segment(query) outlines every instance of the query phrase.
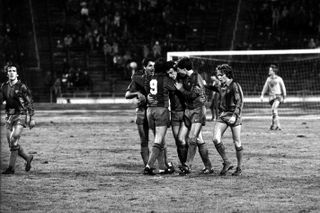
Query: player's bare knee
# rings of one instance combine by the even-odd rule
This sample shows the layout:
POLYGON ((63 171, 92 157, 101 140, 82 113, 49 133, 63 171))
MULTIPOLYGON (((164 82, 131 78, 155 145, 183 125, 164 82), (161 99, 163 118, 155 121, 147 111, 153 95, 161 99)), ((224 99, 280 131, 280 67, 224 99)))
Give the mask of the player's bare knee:
POLYGON ((20 149, 20 145, 18 144, 11 144, 10 149, 10 151, 19 151, 20 149))
POLYGON ((181 144, 182 145, 187 143, 185 137, 179 136, 177 140, 179 144, 181 144))
POLYGON ((237 140, 234 140, 233 142, 236 148, 237 147, 241 147, 241 141, 237 140))
POLYGON ((10 143, 12 144, 16 144, 17 142, 18 140, 19 142, 20 136, 19 134, 12 134, 10 138, 10 143))
POLYGON ((197 146, 197 137, 190 137, 192 138, 188 138, 188 145, 193 146, 197 146))
POLYGON ((215 146, 216 145, 220 143, 220 141, 218 139, 214 138, 212 140, 215 146))
POLYGON ((185 146, 186 145, 186 141, 185 140, 181 138, 177 138, 176 143, 177 146, 185 146))
POLYGON ((203 140, 199 140, 201 139, 197 138, 197 145, 205 144, 205 141, 203 140))

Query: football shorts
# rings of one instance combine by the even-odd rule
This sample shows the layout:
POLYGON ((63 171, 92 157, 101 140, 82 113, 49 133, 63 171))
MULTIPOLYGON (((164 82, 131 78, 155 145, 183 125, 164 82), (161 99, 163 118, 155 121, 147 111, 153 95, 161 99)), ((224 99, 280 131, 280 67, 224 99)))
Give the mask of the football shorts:
POLYGON ((140 108, 136 108, 136 124, 138 125, 142 125, 146 122, 147 122, 146 108, 142 107, 140 108))
POLYGON ((184 111, 171 111, 171 125, 174 126, 180 126, 181 122, 185 121, 184 120, 184 111))
POLYGON ((203 126, 205 126, 206 120, 206 110, 205 106, 204 106, 193 109, 186 109, 184 115, 184 122, 186 126, 186 127, 190 128, 193 122, 194 123, 202 123, 203 126))
POLYGON ((150 130, 151 129, 153 129, 158 126, 170 126, 170 116, 168 108, 162 107, 148 107, 147 112, 147 118, 150 130))
POLYGON ((13 128, 13 126, 18 125, 20 125, 24 127, 24 129, 27 125, 27 115, 19 114, 15 114, 11 115, 7 115, 6 120, 6 128, 10 130, 11 132, 13 128))
POLYGON ((236 117, 236 121, 234 123, 230 123, 229 120, 233 115, 235 113, 231 112, 221 112, 217 120, 215 121, 218 122, 224 123, 231 127, 237 126, 242 124, 242 118, 240 117, 236 117))
POLYGON ((281 104, 283 101, 283 96, 281 95, 272 95, 270 96, 269 97, 269 104, 272 105, 273 105, 274 101, 278 100, 281 104))

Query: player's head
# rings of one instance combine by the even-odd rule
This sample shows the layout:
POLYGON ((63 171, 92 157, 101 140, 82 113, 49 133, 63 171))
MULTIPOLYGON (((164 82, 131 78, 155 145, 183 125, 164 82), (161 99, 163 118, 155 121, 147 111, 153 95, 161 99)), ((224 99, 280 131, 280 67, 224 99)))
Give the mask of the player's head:
POLYGON ((193 68, 192 62, 190 58, 186 57, 181 58, 179 61, 178 61, 176 66, 177 68, 178 73, 183 76, 187 74, 187 71, 194 69, 193 68))
POLYGON ((155 63, 154 66, 154 72, 157 73, 166 73, 167 69, 167 65, 166 61, 162 58, 158 58, 155 63))
POLYGON ((225 83, 227 80, 235 78, 233 76, 233 71, 231 66, 227 64, 221 64, 216 67, 216 74, 217 78, 222 82, 220 83, 225 83))
POLYGON ((7 76, 9 79, 9 80, 13 81, 16 80, 19 75, 18 76, 18 72, 19 66, 17 64, 13 63, 8 63, 10 64, 6 65, 5 70, 6 70, 7 76))
POLYGON ((267 74, 272 75, 273 75, 277 74, 278 70, 278 66, 274 64, 271 64, 269 67, 269 73, 267 74))
POLYGON ((175 66, 176 65, 174 61, 170 61, 166 62, 167 64, 167 71, 166 71, 169 77, 175 80, 177 77, 177 70, 175 66))
POLYGON ((142 61, 142 65, 144 69, 146 74, 149 75, 153 75, 154 73, 154 65, 155 63, 153 58, 147 57, 148 58, 144 58, 142 61))

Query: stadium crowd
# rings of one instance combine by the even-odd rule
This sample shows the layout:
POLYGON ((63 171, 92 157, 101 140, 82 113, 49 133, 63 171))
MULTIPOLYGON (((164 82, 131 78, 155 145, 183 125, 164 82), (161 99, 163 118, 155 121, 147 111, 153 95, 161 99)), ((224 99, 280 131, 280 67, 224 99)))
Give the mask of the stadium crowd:
POLYGON ((283 1, 274 0, 270 1, 251 1, 251 3, 243 3, 248 4, 241 12, 241 19, 244 23, 242 30, 241 41, 238 42, 237 49, 295 49, 318 48, 320 47, 320 2, 315 0, 303 1, 295 0, 291 1, 287 0, 283 1))

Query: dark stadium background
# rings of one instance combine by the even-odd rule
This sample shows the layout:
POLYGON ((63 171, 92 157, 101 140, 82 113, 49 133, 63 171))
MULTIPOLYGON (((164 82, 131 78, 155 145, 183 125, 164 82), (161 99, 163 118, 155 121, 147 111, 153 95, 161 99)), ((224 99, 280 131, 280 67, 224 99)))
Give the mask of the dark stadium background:
POLYGON ((213 1, 199 0, 192 1, 176 0, 98 0, 87 1, 77 0, 29 0, 25 1, 11 0, 0 0, 0 28, 1 32, 0 41, 1 82, 7 80, 3 68, 8 61, 15 61, 21 66, 20 77, 31 89, 36 102, 47 102, 54 101, 52 85, 58 77, 64 81, 61 92, 80 96, 83 95, 122 96, 130 80, 132 62, 136 62, 139 70, 143 56, 149 55, 166 57, 167 51, 234 50, 302 49, 311 48, 320 48, 320 2, 316 0, 247 0, 217 0, 213 1), (161 46, 161 52, 157 53, 156 41, 161 46), (92 80, 84 77, 86 71, 92 80), (119 24, 116 22, 118 14, 120 18, 119 24))

